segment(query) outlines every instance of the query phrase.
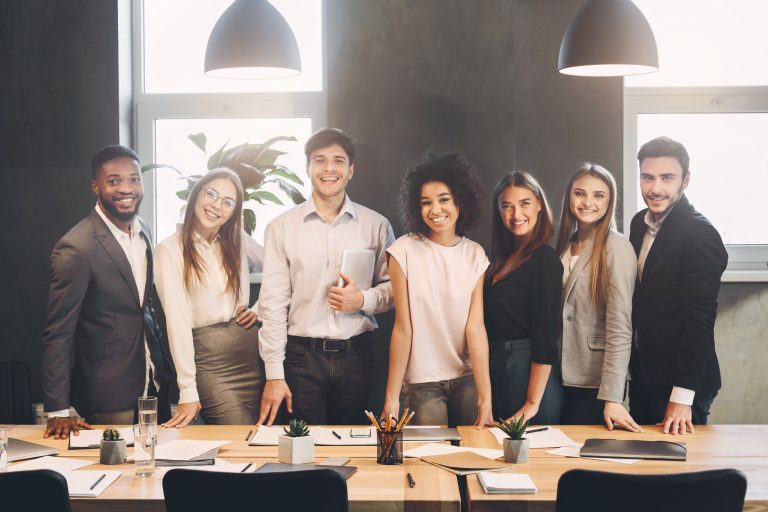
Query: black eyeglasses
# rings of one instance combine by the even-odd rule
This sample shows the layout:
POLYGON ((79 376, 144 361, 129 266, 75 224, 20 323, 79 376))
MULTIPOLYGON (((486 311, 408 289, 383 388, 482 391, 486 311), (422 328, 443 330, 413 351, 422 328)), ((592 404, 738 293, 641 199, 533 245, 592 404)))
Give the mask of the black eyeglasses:
POLYGON ((231 198, 224 197, 222 198, 219 192, 212 188, 206 188, 202 190, 204 191, 207 199, 212 203, 221 198, 223 205, 230 209, 234 210, 236 208, 237 204, 236 200, 231 198))

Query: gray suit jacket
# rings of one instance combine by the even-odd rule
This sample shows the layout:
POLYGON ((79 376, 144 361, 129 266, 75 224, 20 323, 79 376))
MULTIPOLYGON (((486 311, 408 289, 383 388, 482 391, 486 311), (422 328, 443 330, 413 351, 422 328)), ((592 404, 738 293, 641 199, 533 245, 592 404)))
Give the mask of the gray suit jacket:
POLYGON ((90 215, 70 230, 56 245, 51 256, 51 281, 43 343, 42 366, 42 385, 46 411, 64 410, 73 404, 81 415, 128 410, 135 408, 137 398, 144 390, 146 365, 144 340, 145 334, 158 372, 162 371, 162 356, 156 358, 160 345, 149 298, 152 288, 152 274, 151 237, 142 222, 142 232, 148 247, 148 264, 145 297, 140 299, 127 256, 95 209, 90 215))
POLYGON ((623 401, 631 350, 632 332, 632 300, 637 270, 637 260, 631 243, 618 233, 610 233, 606 245, 606 259, 609 284, 606 306, 598 309, 593 305, 590 295, 592 255, 593 242, 589 242, 585 245, 568 279, 563 291, 561 355, 563 385, 598 389, 598 399, 619 402, 623 401))

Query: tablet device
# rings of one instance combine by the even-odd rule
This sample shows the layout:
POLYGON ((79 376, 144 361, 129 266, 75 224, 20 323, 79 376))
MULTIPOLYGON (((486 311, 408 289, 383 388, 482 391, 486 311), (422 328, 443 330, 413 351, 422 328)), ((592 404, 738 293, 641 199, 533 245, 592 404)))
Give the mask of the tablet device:
MULTIPOLYGON (((341 272, 350 277, 354 280, 358 289, 363 290, 371 289, 375 262, 375 251, 372 249, 345 249, 342 254, 341 272)), ((344 284, 343 279, 339 276, 338 286, 343 288, 344 284)))

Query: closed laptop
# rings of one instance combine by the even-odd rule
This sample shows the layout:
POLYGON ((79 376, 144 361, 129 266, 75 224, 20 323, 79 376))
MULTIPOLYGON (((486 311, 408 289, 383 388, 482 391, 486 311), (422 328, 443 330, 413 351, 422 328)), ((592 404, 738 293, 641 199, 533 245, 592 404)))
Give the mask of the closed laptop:
POLYGON ((686 461, 687 452, 686 443, 666 441, 621 440, 609 439, 587 439, 579 452, 582 457, 630 458, 637 459, 668 460, 686 461))

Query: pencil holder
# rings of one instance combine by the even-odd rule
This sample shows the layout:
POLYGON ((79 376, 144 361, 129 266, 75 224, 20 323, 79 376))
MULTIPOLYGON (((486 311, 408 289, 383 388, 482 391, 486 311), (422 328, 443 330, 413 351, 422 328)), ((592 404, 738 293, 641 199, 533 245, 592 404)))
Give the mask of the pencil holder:
POLYGON ((381 431, 377 433, 377 463, 387 465, 403 464, 403 440, 402 431, 393 431, 391 432, 381 431))

